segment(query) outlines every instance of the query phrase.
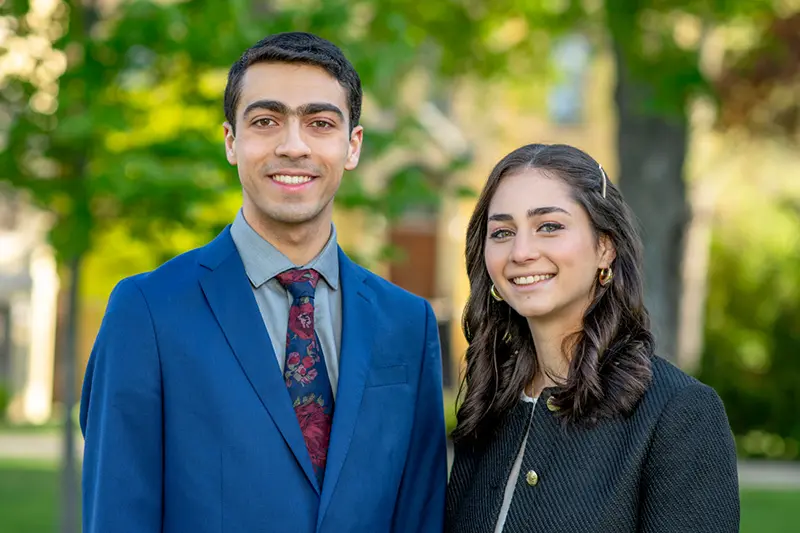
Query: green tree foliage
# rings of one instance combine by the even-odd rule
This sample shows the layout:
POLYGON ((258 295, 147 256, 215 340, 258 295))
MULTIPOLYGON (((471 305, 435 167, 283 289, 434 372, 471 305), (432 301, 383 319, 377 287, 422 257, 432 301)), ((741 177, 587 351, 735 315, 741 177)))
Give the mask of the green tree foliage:
MULTIPOLYGON (((800 238, 800 191, 794 168, 772 165, 763 177, 749 176, 745 184, 753 189, 739 208, 740 216, 715 230, 709 278, 710 285, 704 350, 699 377, 718 390, 725 404, 742 455, 775 459, 800 459, 800 358, 800 238)), ((770 13, 761 12, 750 21, 747 44, 732 50, 725 59, 721 74, 714 84, 719 100, 718 129, 745 141, 769 142, 778 149, 795 150, 800 139, 800 100, 796 96, 800 90, 800 11, 783 8, 770 13)))
MULTIPOLYGON (((682 283, 680 276, 686 226, 690 213, 687 203, 684 170, 687 148, 691 142, 688 115, 690 105, 695 98, 705 96, 723 104, 731 92, 717 90, 716 73, 703 68, 703 58, 708 52, 708 37, 718 28, 738 24, 746 31, 755 32, 775 18, 785 2, 774 0, 740 0, 721 2, 710 2, 703 0, 606 0, 604 14, 616 60, 617 80, 615 95, 618 124, 618 149, 622 190, 640 220, 645 243, 645 275, 647 304, 652 317, 660 352, 664 357, 675 358, 677 349, 678 315, 682 283)), ((753 42, 744 47, 760 58, 771 52, 753 42)))
POLYGON ((737 226, 717 231, 712 253, 705 348, 699 378, 714 387, 722 397, 741 453, 745 455, 781 459, 800 459, 800 357, 800 240, 797 235, 800 224, 800 203, 796 200, 759 206, 737 226))
MULTIPOLYGON (((430 81, 427 98, 446 107, 449 82, 465 74, 490 76, 505 72, 514 56, 529 54, 534 38, 507 43, 497 36, 504 20, 512 17, 565 27, 563 14, 525 6, 526 2, 471 6, 454 2, 421 4, 408 1, 260 1, 122 2, 114 10, 102 9, 104 2, 60 0, 36 22, 24 2, 14 2, 5 19, 11 35, 36 39, 39 55, 31 48, 24 60, 35 62, 36 67, 5 76, 0 101, 6 115, 1 178, 31 193, 36 203, 57 215, 52 240, 62 259, 90 250, 93 231, 123 221, 145 237, 158 227, 191 224, 198 232, 218 230, 222 220, 207 221, 197 207, 238 186, 233 171, 227 167, 221 149, 221 95, 227 69, 245 48, 268 33, 304 29, 331 39, 343 48, 361 75, 368 101, 376 112, 365 146, 365 158, 375 158, 393 146, 413 149, 426 140, 417 116, 419 109, 398 100, 398 92, 412 76, 424 75, 430 81)), ((415 196, 368 194, 356 182, 342 192, 342 205, 398 214, 415 196)), ((453 165, 463 164, 469 153, 452 154, 453 165)))

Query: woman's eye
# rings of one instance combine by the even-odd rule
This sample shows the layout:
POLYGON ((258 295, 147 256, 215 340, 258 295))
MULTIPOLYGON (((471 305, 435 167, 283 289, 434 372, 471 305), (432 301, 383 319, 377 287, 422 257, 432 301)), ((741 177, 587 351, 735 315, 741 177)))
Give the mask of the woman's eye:
POLYGON ((511 236, 514 234, 510 231, 505 229, 494 230, 490 235, 492 239, 503 239, 511 236))
POLYGON ((556 231, 564 228, 565 227, 561 224, 550 222, 542 224, 539 228, 538 231, 546 233, 552 233, 556 231))

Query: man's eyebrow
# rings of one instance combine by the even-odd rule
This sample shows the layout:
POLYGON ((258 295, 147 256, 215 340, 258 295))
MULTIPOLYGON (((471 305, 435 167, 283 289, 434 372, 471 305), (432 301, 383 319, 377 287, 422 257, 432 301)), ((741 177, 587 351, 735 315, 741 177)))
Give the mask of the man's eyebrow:
POLYGON ((285 115, 290 113, 290 108, 281 102, 273 100, 257 100, 247 105, 243 113, 243 117, 245 118, 254 111, 259 110, 263 110, 272 111, 276 113, 285 115))
POLYGON ((297 113, 302 116, 314 115, 319 113, 330 112, 336 114, 341 121, 345 119, 343 111, 337 106, 333 104, 320 102, 321 103, 311 103, 302 105, 297 109, 297 113))
POLYGON ((295 111, 282 102, 273 100, 257 100, 247 105, 242 116, 246 118, 253 112, 257 110, 265 110, 274 112, 283 115, 289 115, 296 114, 300 116, 305 116, 328 112, 334 113, 342 122, 345 119, 343 111, 337 106, 331 103, 319 102, 314 102, 301 105, 295 111))

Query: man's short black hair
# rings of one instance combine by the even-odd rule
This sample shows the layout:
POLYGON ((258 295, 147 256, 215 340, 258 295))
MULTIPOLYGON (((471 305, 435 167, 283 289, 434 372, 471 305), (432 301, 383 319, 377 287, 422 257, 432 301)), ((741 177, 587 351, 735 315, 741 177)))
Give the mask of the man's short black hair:
POLYGON ((242 79, 247 69, 253 64, 271 62, 305 64, 319 67, 325 70, 346 89, 349 108, 349 128, 351 132, 360 121, 362 97, 361 81, 353 66, 338 47, 326 40, 313 34, 302 32, 289 32, 271 35, 263 39, 245 51, 239 60, 234 63, 229 72, 224 97, 224 111, 226 119, 235 132, 236 111, 241 93, 242 79))

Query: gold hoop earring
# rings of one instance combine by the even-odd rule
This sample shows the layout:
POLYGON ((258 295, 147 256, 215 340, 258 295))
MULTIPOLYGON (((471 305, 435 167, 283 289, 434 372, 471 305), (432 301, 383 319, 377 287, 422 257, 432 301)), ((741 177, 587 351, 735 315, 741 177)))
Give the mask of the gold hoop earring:
POLYGON ((494 284, 492 284, 490 288, 490 293, 491 295, 494 299, 495 300, 499 302, 503 301, 503 299, 498 293, 494 284))
POLYGON ((601 286, 606 286, 610 283, 614 276, 613 270, 610 267, 606 268, 601 268, 598 276, 598 280, 601 286))

